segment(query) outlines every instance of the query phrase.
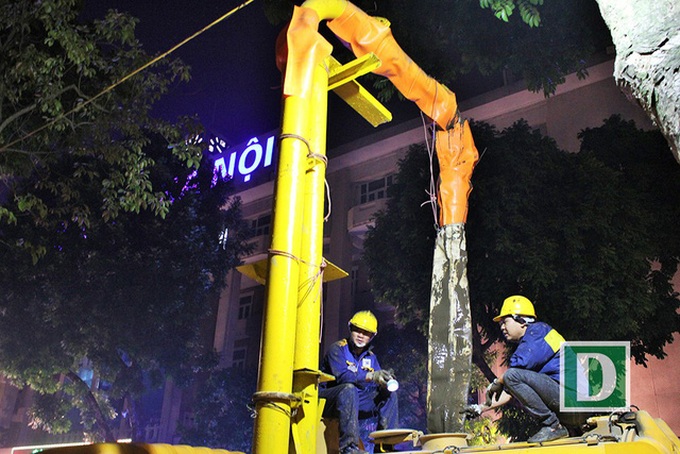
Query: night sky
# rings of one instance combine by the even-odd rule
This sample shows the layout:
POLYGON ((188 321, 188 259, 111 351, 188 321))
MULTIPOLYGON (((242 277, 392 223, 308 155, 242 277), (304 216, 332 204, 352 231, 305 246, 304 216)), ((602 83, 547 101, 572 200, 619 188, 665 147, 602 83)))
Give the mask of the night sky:
MULTIPOLYGON (((155 113, 169 120, 184 114, 197 114, 210 135, 218 135, 233 146, 245 143, 252 137, 276 130, 280 125, 281 75, 275 64, 275 40, 283 25, 275 26, 269 23, 264 14, 262 1, 256 1, 186 44, 171 55, 181 59, 192 68, 192 82, 178 84, 156 105, 155 113)), ((137 36, 150 56, 165 51, 242 3, 240 0, 203 0, 199 2, 180 0, 86 0, 86 17, 102 17, 108 8, 127 12, 138 18, 137 36)), ((328 148, 332 148, 373 132, 376 130, 335 95, 330 93, 329 101, 328 148)), ((387 105, 394 115, 393 123, 379 127, 384 128, 419 116, 417 108, 409 102, 395 100, 387 105)), ((341 46, 332 36, 329 40, 334 47, 341 46)), ((370 91, 375 92, 369 84, 364 83, 370 91)))
MULTIPOLYGON (((185 114, 197 114, 209 133, 218 135, 232 144, 241 143, 256 135, 276 129, 280 121, 280 94, 281 76, 275 65, 274 51, 276 37, 282 26, 276 27, 268 22, 262 9, 263 2, 256 1, 173 52, 170 57, 178 57, 191 67, 192 82, 178 84, 156 104, 154 113, 170 120, 185 114)), ((141 20, 137 26, 137 37, 151 56, 163 52, 217 19, 241 3, 233 0, 202 0, 198 2, 183 0, 87 0, 86 5, 86 16, 102 16, 108 8, 127 12, 141 20)))

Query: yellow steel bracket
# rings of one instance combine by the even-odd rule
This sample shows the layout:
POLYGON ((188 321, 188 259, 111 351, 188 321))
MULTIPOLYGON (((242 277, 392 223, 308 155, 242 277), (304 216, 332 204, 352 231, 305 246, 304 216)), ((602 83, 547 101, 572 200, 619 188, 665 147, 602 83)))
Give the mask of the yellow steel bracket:
MULTIPOLYGON (((292 406, 296 411, 291 427, 291 432, 294 444, 296 448, 295 452, 300 453, 303 445, 300 439, 301 436, 298 429, 298 424, 305 416, 305 407, 310 405, 319 406, 317 398, 319 392, 310 393, 305 390, 310 386, 317 388, 320 383, 335 380, 335 377, 319 370, 305 369, 295 370, 293 373, 295 378, 294 382, 300 390, 294 393, 298 402, 292 406)), ((318 414, 321 415, 322 407, 318 414)))
POLYGON ((328 89, 333 91, 374 127, 392 120, 392 113, 363 87, 355 79, 376 69, 382 64, 380 60, 374 53, 369 53, 342 66, 332 55, 326 58, 329 70, 329 85, 328 89))
MULTIPOLYGON (((236 268, 238 271, 262 285, 266 285, 266 280, 268 265, 268 260, 267 258, 258 261, 237 266, 236 268)), ((325 259, 325 267, 323 273, 323 282, 328 282, 346 277, 349 275, 348 273, 329 261, 325 259)))

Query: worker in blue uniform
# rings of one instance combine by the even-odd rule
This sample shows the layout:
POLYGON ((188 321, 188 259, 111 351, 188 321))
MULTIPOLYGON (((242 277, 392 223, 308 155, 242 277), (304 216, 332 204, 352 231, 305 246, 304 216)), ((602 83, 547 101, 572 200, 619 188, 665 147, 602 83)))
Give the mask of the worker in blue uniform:
POLYGON ((369 344, 377 333, 377 318, 369 311, 359 311, 348 322, 349 336, 334 343, 327 352, 322 363, 321 370, 334 376, 336 380, 321 384, 318 397, 326 399, 323 413, 324 417, 339 419, 339 446, 341 454, 359 454, 364 452, 359 447, 359 417, 361 412, 365 417, 378 416, 378 430, 396 428, 398 423, 398 410, 397 393, 388 390, 388 381, 395 379, 390 371, 382 369, 369 344))
POLYGON ((498 316, 492 319, 500 324, 502 332, 508 341, 519 343, 509 362, 509 368, 488 386, 485 404, 467 406, 465 412, 470 416, 478 416, 483 412, 505 405, 513 396, 534 417, 541 423, 541 429, 527 440, 531 442, 545 442, 569 436, 568 430, 560 423, 559 415, 560 377, 560 346, 565 340, 558 332, 546 323, 537 321, 534 307, 530 300, 520 295, 514 295, 505 299, 498 316))

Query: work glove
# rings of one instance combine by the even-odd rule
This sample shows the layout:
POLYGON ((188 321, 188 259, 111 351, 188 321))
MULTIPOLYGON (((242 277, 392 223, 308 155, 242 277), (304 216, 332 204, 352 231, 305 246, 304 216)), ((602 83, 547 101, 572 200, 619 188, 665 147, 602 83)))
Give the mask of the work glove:
POLYGON ((481 405, 477 404, 473 404, 465 406, 461 412, 465 417, 466 419, 470 420, 475 419, 481 415, 482 411, 483 410, 481 405))
POLYGON ((386 387, 389 380, 394 379, 393 373, 391 370, 387 370, 381 369, 371 373, 370 379, 377 384, 382 387, 386 387))
POLYGON ((504 387, 497 379, 493 379, 495 380, 489 384, 486 390, 486 400, 487 404, 489 404, 500 397, 504 389, 504 387))

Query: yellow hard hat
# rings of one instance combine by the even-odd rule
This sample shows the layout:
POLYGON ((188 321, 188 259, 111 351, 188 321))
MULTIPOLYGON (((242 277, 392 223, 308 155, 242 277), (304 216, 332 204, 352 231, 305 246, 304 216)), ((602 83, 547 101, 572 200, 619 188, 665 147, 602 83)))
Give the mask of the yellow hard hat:
POLYGON ((371 311, 366 310, 355 313, 348 323, 348 325, 352 325, 356 327, 374 334, 377 334, 377 328, 378 324, 375 315, 371 311))
POLYGON ((516 315, 532 317, 536 318, 534 306, 531 301, 526 297, 519 295, 514 295, 505 299, 501 308, 499 315, 493 319, 494 322, 498 322, 507 316, 516 315))

